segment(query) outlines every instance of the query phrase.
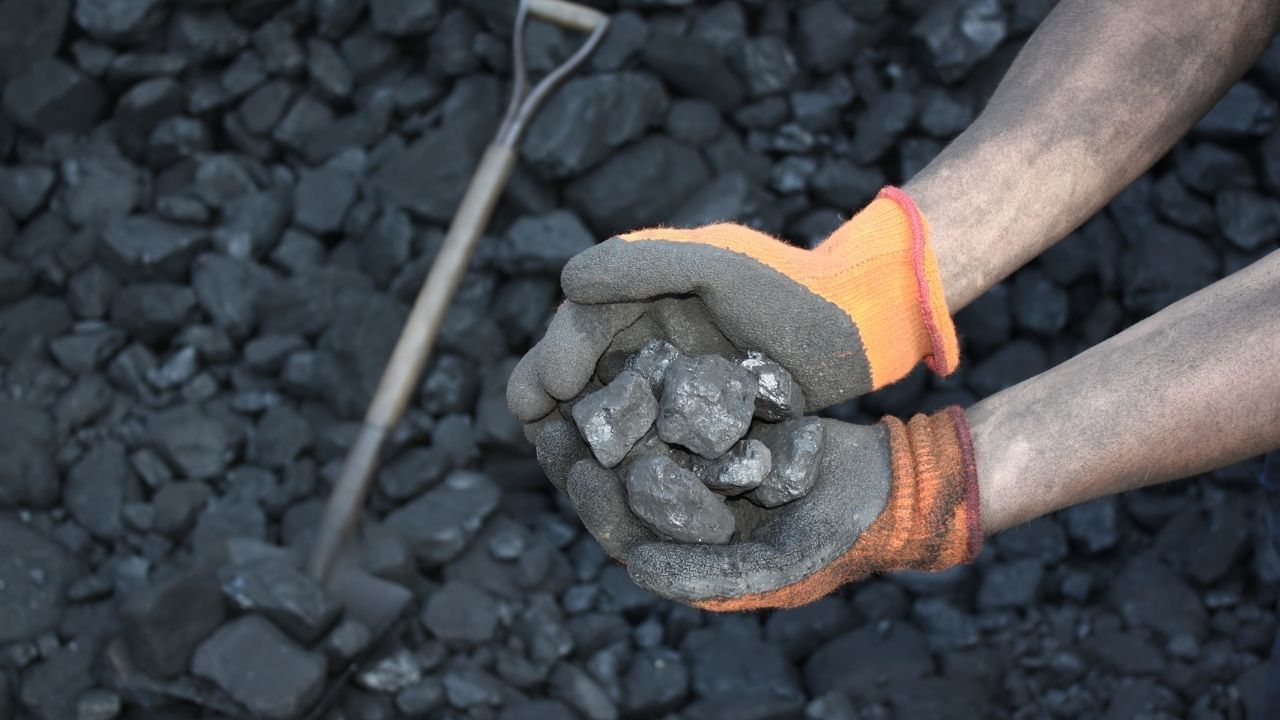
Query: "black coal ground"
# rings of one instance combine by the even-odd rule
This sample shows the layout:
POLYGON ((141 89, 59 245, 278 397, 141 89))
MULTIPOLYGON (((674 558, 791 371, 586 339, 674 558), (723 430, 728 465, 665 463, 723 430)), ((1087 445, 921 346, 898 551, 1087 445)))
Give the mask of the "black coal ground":
MULTIPOLYGON (((511 2, 415 0, 239 0, 227 3, 0 0, 0 718, 291 717, 318 701, 324 717, 577 718, 1255 717, 1280 568, 1266 542, 1253 462, 1170 487, 1096 501, 994 538, 971 568, 874 578, 797 611, 709 616, 640 592, 585 532, 541 474, 502 398, 506 375, 552 314, 560 264, 596 239, 639 225, 735 219, 811 244, 888 183, 909 178, 971 119, 1023 39, 1052 3, 1039 0, 741 2, 619 1, 606 44, 535 122, 489 235, 445 325, 438 353, 393 444, 363 525, 360 563, 407 599, 402 621, 380 639, 293 570, 321 504, 458 197, 500 115, 510 74, 511 2)), ((974 400, 1043 370, 1278 246, 1280 46, 1275 46, 1171 154, 1071 237, 959 314, 966 361, 945 383, 921 373, 829 413, 854 422, 974 400)), ((542 72, 573 51, 573 36, 543 27, 529 33, 531 65, 542 72)))

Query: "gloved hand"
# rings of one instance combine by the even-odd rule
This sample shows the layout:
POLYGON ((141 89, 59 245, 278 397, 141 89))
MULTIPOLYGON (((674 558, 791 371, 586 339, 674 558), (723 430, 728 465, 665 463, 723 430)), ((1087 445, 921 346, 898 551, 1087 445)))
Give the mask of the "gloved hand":
POLYGON ((967 422, 961 408, 952 407, 931 416, 917 415, 905 424, 892 416, 871 427, 824 419, 825 441, 818 479, 807 497, 767 511, 744 500, 730 500, 738 531, 727 545, 692 545, 661 541, 632 515, 627 506, 625 485, 619 474, 589 459, 578 460, 568 472, 567 491, 587 528, 613 557, 626 563, 634 582, 652 592, 708 610, 732 611, 795 606, 816 600, 846 583, 876 572, 901 569, 938 570, 974 560, 981 547, 982 536, 977 478, 967 422))
POLYGON ((928 227, 912 201, 897 188, 884 188, 879 197, 813 250, 800 249, 742 225, 720 224, 689 230, 655 228, 615 237, 574 257, 563 270, 562 283, 567 299, 544 337, 517 366, 507 387, 512 414, 527 423, 546 417, 559 401, 572 399, 587 386, 606 350, 631 351, 657 335, 689 353, 759 350, 785 366, 802 390, 809 410, 816 410, 887 385, 905 376, 922 358, 938 374, 949 374, 958 364, 958 344, 940 284, 936 262, 927 241, 928 227), (680 297, 692 300, 698 311, 671 312, 671 302, 680 297))

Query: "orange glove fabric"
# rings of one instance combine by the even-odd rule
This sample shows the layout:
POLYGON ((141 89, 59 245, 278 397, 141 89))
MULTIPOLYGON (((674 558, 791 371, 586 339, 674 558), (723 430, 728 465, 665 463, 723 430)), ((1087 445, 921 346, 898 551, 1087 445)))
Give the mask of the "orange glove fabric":
POLYGON ((797 248, 756 230, 729 222, 692 229, 650 228, 618 236, 628 242, 647 240, 704 244, 743 254, 791 279, 842 310, 857 328, 870 367, 872 391, 903 378, 922 358, 937 375, 949 375, 959 364, 959 348, 954 326, 946 305, 936 260, 929 243, 929 225, 909 196, 897 187, 885 187, 875 200, 812 250, 797 248))

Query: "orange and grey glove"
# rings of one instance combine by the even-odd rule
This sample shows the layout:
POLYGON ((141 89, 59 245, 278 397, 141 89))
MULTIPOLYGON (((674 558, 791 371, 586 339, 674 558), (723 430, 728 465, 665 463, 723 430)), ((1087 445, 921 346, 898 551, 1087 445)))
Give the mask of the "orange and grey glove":
POLYGON ((562 272, 562 285, 567 298, 541 342, 518 364, 507 387, 509 404, 515 417, 529 424, 550 415, 558 401, 570 400, 586 388, 606 352, 631 352, 656 335, 688 353, 759 351, 779 362, 790 372, 804 394, 807 410, 814 411, 898 381, 923 359, 937 374, 948 375, 959 364, 958 344, 928 240, 929 226, 909 197, 897 188, 884 188, 876 199, 812 251, 789 245, 761 232, 737 224, 716 224, 693 229, 652 228, 614 237, 573 257, 562 272), (670 312, 672 300, 694 299, 698 312, 670 312))
POLYGON ((745 500, 729 500, 738 530, 727 545, 700 545, 663 542, 631 515, 619 475, 590 459, 579 460, 568 473, 567 490, 586 526, 612 556, 626 564, 634 582, 656 594, 716 612, 797 606, 818 599, 845 584, 878 572, 906 569, 937 570, 972 561, 981 549, 982 537, 977 475, 966 417, 959 407, 951 407, 930 416, 918 415, 906 423, 890 416, 875 426, 862 426, 824 419, 825 441, 817 482, 806 497, 767 511, 745 500))

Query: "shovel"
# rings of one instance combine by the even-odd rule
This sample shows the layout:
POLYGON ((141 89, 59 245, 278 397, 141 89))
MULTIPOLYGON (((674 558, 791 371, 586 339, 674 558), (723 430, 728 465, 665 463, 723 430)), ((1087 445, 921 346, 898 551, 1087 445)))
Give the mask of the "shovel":
POLYGON ((385 369, 356 440, 348 451, 338 480, 327 502, 306 570, 322 587, 328 583, 340 554, 349 556, 350 540, 379 463, 381 447, 400 419, 421 375, 448 306, 465 273, 476 246, 513 169, 519 142, 529 121, 553 90, 583 63, 601 41, 610 21, 601 11, 562 0, 520 0, 513 37, 514 86, 510 103, 492 143, 485 150, 385 369), (523 51, 524 29, 530 16, 589 35, 576 52, 537 84, 530 86, 523 51))

